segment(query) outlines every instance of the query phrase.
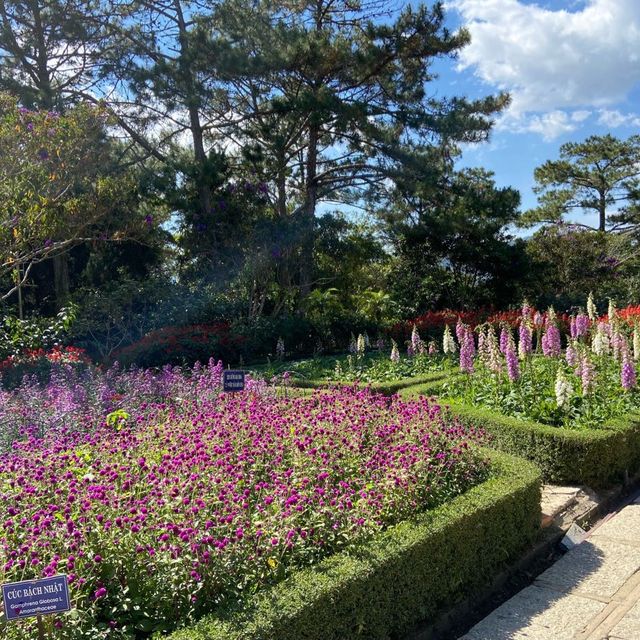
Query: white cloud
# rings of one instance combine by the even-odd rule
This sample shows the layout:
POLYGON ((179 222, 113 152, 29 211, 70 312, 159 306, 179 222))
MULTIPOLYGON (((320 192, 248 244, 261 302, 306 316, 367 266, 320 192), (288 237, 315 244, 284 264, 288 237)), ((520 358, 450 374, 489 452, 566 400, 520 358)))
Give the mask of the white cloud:
POLYGON ((502 124, 503 128, 538 132, 548 139, 574 129, 590 115, 588 109, 605 109, 623 100, 640 80, 640 0, 590 0, 573 11, 544 8, 535 4, 525 4, 520 0, 450 0, 449 6, 459 12, 472 37, 472 43, 461 52, 459 63, 461 69, 469 68, 480 78, 493 86, 511 93, 513 100, 502 124))
POLYGON ((615 128, 623 126, 631 126, 636 127, 640 126, 640 115, 633 113, 622 113, 618 110, 612 110, 602 109, 599 113, 598 124, 606 126, 610 128, 615 128))
POLYGON ((565 111, 555 110, 543 114, 528 116, 520 114, 508 114, 499 122, 499 128, 517 132, 527 132, 538 133, 546 140, 552 140, 560 135, 574 131, 577 125, 565 111))

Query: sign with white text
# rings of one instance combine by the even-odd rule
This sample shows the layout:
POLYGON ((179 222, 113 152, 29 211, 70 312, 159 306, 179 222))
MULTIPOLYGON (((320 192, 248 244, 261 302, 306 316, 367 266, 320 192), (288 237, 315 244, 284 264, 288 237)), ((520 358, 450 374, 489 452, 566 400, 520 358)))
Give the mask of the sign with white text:
POLYGON ((37 616, 69 611, 71 607, 70 602, 67 575, 58 575, 51 577, 35 580, 30 580, 6 584, 2 585, 2 593, 4 605, 4 610, 7 620, 15 620, 32 616, 37 616))
POLYGON ((243 391, 245 388, 245 371, 239 370, 223 370, 223 390, 226 392, 230 392, 243 391))

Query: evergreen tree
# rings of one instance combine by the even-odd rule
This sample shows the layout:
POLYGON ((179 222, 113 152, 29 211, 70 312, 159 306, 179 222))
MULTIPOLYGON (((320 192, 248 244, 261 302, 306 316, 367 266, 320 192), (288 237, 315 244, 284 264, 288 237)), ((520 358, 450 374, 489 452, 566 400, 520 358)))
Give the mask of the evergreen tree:
POLYGON ((223 4, 218 14, 217 59, 209 60, 209 67, 217 65, 219 77, 226 79, 215 103, 218 127, 245 149, 245 159, 268 186, 271 200, 279 218, 292 217, 297 232, 291 237, 299 251, 294 253, 302 299, 309 293, 314 281, 315 216, 319 202, 355 203, 367 192, 408 171, 421 176, 431 175, 434 146, 446 154, 456 143, 485 140, 491 126, 491 117, 508 103, 505 95, 472 101, 461 98, 437 98, 427 90, 434 78, 433 63, 440 57, 453 57, 469 40, 464 29, 453 34, 445 28, 442 4, 404 8, 401 12, 388 11, 381 1, 311 0, 245 2, 240 0, 223 4))
MULTIPOLYGON (((524 216, 521 223, 529 226, 540 223, 557 224, 568 214, 578 211, 597 215, 597 230, 601 232, 614 232, 627 228, 635 219, 627 207, 635 201, 640 184, 640 135, 632 136, 626 140, 620 140, 610 135, 592 136, 579 143, 565 143, 560 148, 560 159, 547 161, 535 170, 534 176, 537 184, 534 190, 539 196, 539 205, 524 216)), ((595 228, 587 224, 575 223, 586 228, 595 228)))

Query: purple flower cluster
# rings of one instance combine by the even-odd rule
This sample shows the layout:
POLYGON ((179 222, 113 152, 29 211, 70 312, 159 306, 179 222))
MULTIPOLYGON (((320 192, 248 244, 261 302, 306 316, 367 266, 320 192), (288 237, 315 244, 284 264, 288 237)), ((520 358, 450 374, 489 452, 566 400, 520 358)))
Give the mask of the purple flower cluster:
MULTIPOLYGON (((282 397, 254 380, 253 390, 229 395, 220 392, 221 365, 212 364, 187 374, 178 370, 92 373, 85 379, 61 376, 46 387, 25 387, 14 393, 23 401, 28 397, 36 406, 22 405, 17 438, 0 458, 0 549, 2 582, 68 573, 72 598, 80 612, 79 624, 113 623, 114 630, 133 626, 141 617, 171 625, 190 619, 344 547, 460 493, 484 477, 487 464, 471 444, 482 436, 443 416, 441 408, 427 399, 406 402, 355 388, 338 389, 303 397, 282 397)), ((3 395, 16 412, 20 406, 10 393, 3 395)))
POLYGON ((547 327, 545 333, 543 334, 541 342, 544 355, 550 357, 558 357, 561 353, 561 338, 559 329, 555 324, 551 323, 547 327))

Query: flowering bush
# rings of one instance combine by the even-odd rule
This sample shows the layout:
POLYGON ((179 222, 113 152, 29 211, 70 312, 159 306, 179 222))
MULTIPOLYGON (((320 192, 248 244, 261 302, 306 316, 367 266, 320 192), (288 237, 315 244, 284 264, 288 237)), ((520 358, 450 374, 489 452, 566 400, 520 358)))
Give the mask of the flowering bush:
MULTIPOLYGON (((68 573, 74 613, 53 618, 54 638, 138 638, 165 631, 286 576, 291 571, 365 538, 385 527, 455 496, 486 477, 487 464, 471 443, 482 435, 443 418, 439 407, 426 399, 406 403, 353 388, 319 392, 310 397, 280 398, 263 383, 250 381, 246 393, 220 394, 221 364, 211 363, 186 375, 173 367, 156 374, 147 371, 109 372, 62 370, 47 386, 25 385, 0 397, 0 420, 15 436, 0 457, 0 549, 2 582, 68 573)), ((3 629, 3 638, 26 640, 35 637, 35 623, 26 622, 3 629)))
POLYGON ((546 424, 578 427, 601 426, 608 420, 640 407, 640 395, 637 390, 635 362, 640 358, 640 331, 637 326, 629 327, 611 303, 606 319, 599 318, 590 295, 586 313, 581 312, 568 319, 569 331, 563 343, 558 319, 552 308, 545 314, 538 313, 525 304, 521 311, 516 331, 506 324, 497 332, 491 324, 480 325, 475 330, 459 321, 456 330, 459 347, 459 364, 466 377, 451 379, 444 392, 470 403, 488 406, 508 415, 527 417, 546 424))
POLYGON ((244 341, 243 337, 232 332, 229 323, 220 322, 215 324, 203 324, 178 327, 171 326, 150 332, 141 339, 115 352, 111 359, 125 366, 134 364, 143 368, 164 366, 168 364, 191 365, 197 361, 206 361, 212 357, 229 361, 236 361, 238 356, 238 348, 244 341))
POLYGON ((41 349, 28 349, 16 355, 11 355, 0 362, 0 381, 5 388, 13 388, 19 385, 25 376, 34 376, 40 382, 47 382, 51 374, 51 369, 64 364, 82 368, 89 364, 90 360, 83 349, 71 346, 55 346, 49 350, 41 349))

